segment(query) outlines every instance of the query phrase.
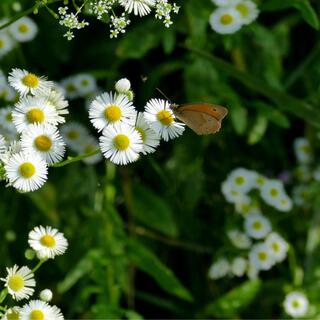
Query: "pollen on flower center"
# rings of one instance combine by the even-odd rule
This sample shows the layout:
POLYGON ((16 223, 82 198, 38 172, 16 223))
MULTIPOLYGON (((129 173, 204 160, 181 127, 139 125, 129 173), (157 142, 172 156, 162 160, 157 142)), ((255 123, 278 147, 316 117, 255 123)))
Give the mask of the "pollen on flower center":
POLYGON ((31 73, 28 74, 21 79, 23 80, 21 80, 24 85, 30 88, 34 88, 38 87, 39 83, 39 78, 35 75, 31 73))
POLYGON ((243 17, 247 17, 249 14, 249 10, 247 6, 245 4, 239 3, 236 7, 236 9, 240 12, 243 17))
POLYGON ((258 230, 262 228, 262 225, 260 221, 255 221, 252 226, 253 226, 254 229, 258 230))
POLYGON ((113 141, 114 143, 115 148, 117 148, 119 150, 125 150, 129 147, 130 143, 129 137, 123 134, 117 134, 119 135, 115 136, 113 141))
POLYGON ((84 78, 81 82, 81 85, 84 86, 88 86, 89 85, 89 81, 85 79, 84 78))
POLYGON ((8 320, 18 320, 20 319, 20 315, 19 312, 18 312, 15 310, 11 310, 11 312, 9 312, 6 316, 8 320))
POLYGON ((35 108, 34 109, 30 109, 27 113, 26 116, 29 123, 42 123, 44 121, 45 117, 45 116, 42 110, 35 108))
POLYGON ((8 282, 8 285, 10 289, 16 292, 20 290, 24 287, 24 278, 19 275, 15 275, 11 276, 8 282))
POLYGON ((300 302, 298 300, 294 300, 293 302, 292 300, 292 306, 295 308, 299 308, 300 306, 300 302))
POLYGON ((229 14, 225 14, 221 16, 220 21, 223 25, 227 25, 232 23, 233 21, 233 17, 229 14))
POLYGON ((76 91, 76 87, 71 83, 66 86, 66 91, 70 93, 72 93, 76 91))
POLYGON ((67 134, 68 138, 73 139, 71 140, 76 139, 79 137, 79 132, 75 130, 70 130, 67 134))
POLYGON ((236 184, 241 185, 245 182, 245 178, 241 176, 237 177, 236 176, 235 182, 236 184))
POLYGON ((92 145, 87 145, 84 149, 84 153, 90 153, 94 151, 94 146, 92 145))
POLYGON ((18 29, 21 33, 25 33, 29 31, 29 26, 26 24, 23 24, 19 25, 18 29))
POLYGON ((0 40, 0 49, 3 48, 4 48, 5 44, 5 40, 4 42, 1 38, 0 40))
POLYGON ((35 139, 34 143, 36 147, 39 151, 49 151, 51 149, 52 145, 52 141, 48 136, 44 135, 40 135, 35 139))
POLYGON ((25 178, 30 178, 35 174, 36 170, 35 166, 30 162, 25 162, 19 166, 19 171, 22 177, 25 178))
POLYGON ((105 118, 110 122, 114 122, 119 121, 122 115, 121 109, 116 105, 111 105, 107 106, 104 112, 105 118))
POLYGON ((146 137, 145 131, 141 128, 138 127, 134 128, 138 131, 141 136, 142 142, 144 142, 146 137))
POLYGON ((158 112, 157 117, 158 121, 160 121, 162 125, 167 126, 169 126, 174 120, 174 119, 171 113, 167 110, 160 110, 162 111, 158 112))
POLYGON ((280 247, 278 243, 272 243, 272 249, 276 252, 278 252, 280 249, 280 247))
POLYGON ((276 197, 278 194, 278 190, 276 188, 272 188, 271 190, 270 188, 270 194, 272 197, 276 197))
POLYGON ((47 234, 47 235, 42 236, 40 240, 41 244, 44 246, 51 248, 55 246, 56 245, 56 241, 53 236, 47 234))
POLYGON ((263 261, 267 259, 267 254, 264 252, 259 252, 258 255, 259 259, 263 261))
POLYGON ((45 318, 43 312, 40 310, 36 310, 38 309, 31 311, 30 316, 30 320, 44 320, 45 318))

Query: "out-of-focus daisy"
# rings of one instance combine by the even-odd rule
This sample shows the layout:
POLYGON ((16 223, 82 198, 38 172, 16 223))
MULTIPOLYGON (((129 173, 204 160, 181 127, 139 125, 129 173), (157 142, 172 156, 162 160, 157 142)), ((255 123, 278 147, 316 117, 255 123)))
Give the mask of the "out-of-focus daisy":
POLYGON ((100 140, 100 147, 105 157, 111 161, 116 164, 125 165, 132 162, 136 161, 139 157, 139 153, 142 152, 143 148, 142 140, 140 135, 135 129, 135 128, 123 123, 113 126, 109 126, 104 130, 102 135, 99 140, 100 140))
POLYGON ((293 205, 291 198, 290 198, 285 194, 283 194, 274 205, 275 208, 280 211, 287 212, 291 210, 293 205))
POLYGON ((238 0, 212 0, 213 3, 218 6, 230 6, 234 5, 238 2, 240 1, 238 0))
POLYGON ((294 174, 298 180, 305 183, 305 182, 309 182, 312 178, 312 173, 311 169, 308 165, 304 164, 301 164, 296 167, 294 171, 294 174))
POLYGON ((6 268, 7 272, 6 278, 1 278, 0 280, 4 281, 9 294, 16 300, 20 300, 31 297, 33 293, 36 283, 34 279, 34 275, 32 271, 28 267, 24 266, 20 268, 16 265, 11 268, 6 268))
POLYGON ((169 102, 161 99, 152 99, 147 102, 145 109, 144 116, 147 123, 160 137, 166 141, 173 139, 181 135, 184 131, 184 124, 175 121, 175 117, 170 107, 169 102))
POLYGON ((24 96, 30 93, 33 95, 41 94, 49 90, 53 85, 51 81, 47 81, 45 77, 40 77, 23 69, 14 68, 10 73, 8 79, 10 85, 15 89, 23 96, 24 96))
POLYGON ((64 320, 64 318, 62 314, 60 309, 55 306, 51 306, 46 302, 39 300, 32 300, 20 308, 20 320, 64 320))
POLYGON ((20 307, 14 306, 16 307, 9 308, 5 313, 1 319, 2 320, 20 320, 20 307))
POLYGON ((18 20, 9 26, 9 31, 12 36, 16 41, 21 42, 26 42, 30 41, 34 39, 38 31, 38 27, 37 26, 31 18, 27 17, 23 17, 18 20))
POLYGON ((312 161, 313 157, 311 145, 307 139, 303 137, 300 137, 295 139, 293 144, 294 148, 294 150, 297 160, 301 163, 309 163, 312 161))
POLYGON ((36 124, 28 126, 28 129, 23 131, 21 138, 21 146, 23 151, 27 153, 36 153, 50 165, 51 165, 62 160, 65 150, 65 144, 56 127, 51 125, 41 125, 36 124))
POLYGON ((124 7, 125 11, 129 13, 133 12, 134 14, 135 15, 144 16, 150 13, 151 12, 151 8, 149 7, 153 7, 155 4, 155 0, 119 0, 120 5, 122 5, 124 7))
POLYGON ((227 231, 227 235, 231 242, 234 246, 240 249, 247 249, 251 246, 252 242, 250 238, 244 233, 238 230, 234 229, 227 231))
POLYGON ((299 206, 305 205, 307 202, 307 201, 309 194, 309 187, 306 185, 298 185, 293 188, 293 203, 299 206))
POLYGON ((43 259, 47 259, 51 258, 52 259, 57 255, 62 255, 66 250, 68 246, 68 242, 62 233, 56 229, 48 226, 46 227, 40 226, 36 227, 29 233, 28 242, 30 246, 37 254, 39 258, 43 259))
MULTIPOLYGON (((99 149, 99 144, 97 140, 93 136, 89 136, 88 138, 84 140, 81 144, 81 148, 83 148, 79 151, 80 153, 81 154, 88 154, 95 151, 99 149)), ((85 158, 84 157, 83 162, 89 165, 92 165, 97 163, 101 161, 102 160, 102 156, 100 152, 98 153, 93 155, 85 158)))
POLYGON ((228 261, 224 258, 221 258, 214 263, 213 263, 209 269, 208 273, 208 277, 211 279, 217 279, 222 278, 229 274, 230 270, 230 265, 228 261))
POLYGON ((77 89, 80 95, 83 96, 89 95, 91 93, 95 92, 97 88, 96 79, 92 76, 90 74, 86 74, 82 73, 84 74, 79 74, 75 76, 74 77, 74 82, 77 89))
POLYGON ((60 84, 61 86, 64 90, 67 97, 67 98, 74 99, 79 97, 80 95, 77 85, 75 82, 75 78, 73 75, 62 80, 60 84))
POLYGON ((233 259, 231 263, 231 267, 230 269, 232 274, 238 277, 242 277, 245 273, 247 269, 247 264, 248 266, 247 260, 242 257, 237 257, 233 259))
POLYGON ((126 123, 130 125, 134 126, 136 118, 136 111, 132 103, 125 95, 121 94, 118 95, 106 92, 96 98, 91 104, 89 111, 89 117, 94 127, 100 132, 110 124, 114 125, 120 123, 126 123))
POLYGON ((244 221, 244 226, 246 233, 246 234, 255 239, 261 239, 265 238, 267 234, 271 231, 271 225, 269 220, 264 216, 260 214, 251 214, 247 216, 246 217, 244 221))
POLYGON ((71 121, 61 127, 61 133, 65 142, 66 142, 67 146, 71 148, 73 151, 80 152, 83 150, 83 141, 87 140, 89 136, 89 133, 86 127, 79 123, 71 121))
POLYGON ((249 261, 247 267, 247 275, 249 279, 257 279, 259 274, 259 270, 254 264, 249 261))
POLYGON ((247 198, 248 196, 244 194, 234 187, 234 184, 230 183, 231 182, 227 180, 223 182, 221 186, 221 190, 227 202, 233 203, 242 202, 244 198, 247 198))
POLYGON ((257 8, 257 6, 253 1, 249 0, 241 0, 243 1, 239 1, 235 6, 235 9, 239 12, 241 16, 241 20, 242 24, 247 25, 253 22, 258 16, 259 12, 257 8))
POLYGON ((115 89, 118 93, 122 93, 124 94, 130 90, 131 86, 131 85, 130 81, 126 78, 121 78, 123 79, 118 80, 115 85, 115 89))
POLYGON ((306 314, 308 310, 309 304, 309 302, 305 294, 301 292, 297 291, 293 291, 286 295, 285 299, 283 303, 284 309, 287 314, 295 318, 298 317, 304 317, 306 314))
POLYGON ((1 98, 8 102, 16 102, 18 98, 18 94, 12 87, 7 84, 6 84, 2 86, 1 85, 0 92, 0 98, 1 98))
POLYGON ((52 300, 53 295, 51 290, 49 289, 46 289, 42 290, 39 294, 39 296, 42 301, 49 302, 52 300))
POLYGON ((279 200, 285 192, 284 189, 283 184, 281 181, 272 179, 268 179, 262 186, 260 189, 260 193, 263 200, 268 204, 272 206, 274 206, 279 200))
POLYGON ((210 15, 209 22, 213 30, 221 34, 230 34, 234 33, 239 30, 242 26, 241 17, 241 15, 235 8, 231 7, 221 7, 215 10, 214 10, 212 14, 210 15))
POLYGON ((278 233, 274 232, 271 232, 267 237, 265 241, 266 244, 269 248, 272 253, 273 257, 276 262, 281 262, 286 258, 288 249, 288 244, 278 233))
POLYGON ((20 141, 16 140, 15 140, 11 142, 10 143, 7 148, 3 154, 0 154, 0 159, 5 165, 10 160, 13 155, 18 153, 21 152, 21 146, 20 141))
POLYGON ((247 193, 248 192, 253 188, 255 181, 256 176, 254 172, 251 171, 244 168, 238 168, 231 171, 227 178, 227 182, 228 180, 234 187, 236 189, 243 193, 247 193))
POLYGON ((135 129, 140 133, 142 140, 143 144, 143 148, 142 152, 144 155, 146 154, 155 152, 156 148, 159 146, 160 142, 160 138, 156 132, 152 129, 150 127, 147 123, 144 118, 143 113, 138 113, 135 129))
POLYGON ((15 105, 15 109, 12 113, 13 122, 20 133, 25 129, 31 124, 45 124, 58 125, 58 115, 56 110, 50 106, 45 98, 31 97, 25 97, 24 99, 20 100, 20 102, 15 105))
POLYGON ((14 42, 11 38, 6 32, 2 31, 0 31, 0 58, 2 57, 12 50, 14 46, 14 42))
POLYGON ((40 188, 44 184, 47 179, 47 164, 39 155, 35 154, 28 154, 20 152, 12 155, 12 156, 5 165, 6 176, 9 181, 9 184, 21 191, 28 192, 36 190, 40 188))
POLYGON ((267 270, 271 269, 275 262, 273 256, 273 255, 268 246, 264 243, 256 243, 251 249, 249 253, 249 260, 253 265, 253 266, 259 270, 267 270))
POLYGON ((16 132, 16 129, 14 123, 13 125, 12 116, 13 107, 8 106, 10 107, 1 108, 0 111, 0 127, 7 131, 14 132, 16 132))

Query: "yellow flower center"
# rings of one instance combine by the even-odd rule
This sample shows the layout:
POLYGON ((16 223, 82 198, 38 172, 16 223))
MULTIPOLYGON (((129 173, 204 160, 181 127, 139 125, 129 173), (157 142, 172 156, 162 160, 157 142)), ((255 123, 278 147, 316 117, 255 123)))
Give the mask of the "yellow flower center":
POLYGON ((10 277, 8 283, 8 287, 12 290, 16 292, 17 292, 24 288, 24 280, 22 276, 18 275, 14 275, 10 277))
POLYGON ((8 112, 6 115, 6 119, 8 122, 12 122, 12 112, 8 112))
POLYGON ((272 247, 273 251, 278 252, 280 249, 280 247, 278 243, 274 242, 273 244, 272 242, 272 247))
POLYGON ((44 320, 45 318, 45 317, 42 311, 40 310, 34 309, 36 310, 32 310, 29 317, 30 320, 44 320))
POLYGON ((270 194, 273 198, 274 197, 278 196, 279 192, 278 190, 279 189, 273 188, 271 189, 270 190, 270 194))
POLYGON ((45 152, 50 150, 52 146, 52 141, 48 136, 44 135, 41 135, 37 137, 34 142, 36 148, 40 151, 45 152))
POLYGON ((259 260, 264 261, 267 259, 267 255, 266 252, 259 252, 258 255, 259 260))
POLYGON ((122 112, 120 108, 116 105, 111 105, 107 106, 104 112, 104 115, 107 121, 111 122, 115 122, 119 120, 120 120, 121 116, 122 116, 122 112))
POLYGON ((146 137, 145 130, 141 129, 143 128, 136 127, 135 129, 138 131, 141 136, 142 142, 144 142, 146 137))
POLYGON ((223 14, 220 18, 220 20, 221 24, 226 25, 228 25, 232 23, 234 19, 233 18, 230 14, 223 14))
POLYGON ((18 320, 20 319, 20 315, 18 311, 14 310, 10 310, 7 314, 6 316, 8 320, 18 320))
POLYGON ((239 3, 236 7, 236 8, 240 13, 243 17, 247 17, 248 16, 250 12, 249 13, 249 8, 244 4, 243 3, 239 3))
POLYGON ((240 195, 238 194, 240 193, 234 190, 231 190, 231 195, 236 196, 240 195))
POLYGON ((2 39, 0 39, 0 48, 4 48, 5 46, 5 41, 2 39))
POLYGON ((27 119, 29 123, 42 123, 44 121, 45 117, 44 112, 42 110, 35 108, 31 109, 30 109, 26 114, 27 119))
POLYGON ((49 248, 53 248, 56 244, 56 241, 54 237, 50 235, 45 235, 41 237, 40 242, 43 246, 45 246, 49 248))
POLYGON ((174 119, 171 113, 167 110, 160 110, 162 111, 158 112, 157 117, 158 121, 162 123, 161 124, 165 126, 169 126, 174 120, 174 119))
POLYGON ((84 86, 88 86, 89 82, 88 80, 84 79, 81 81, 81 85, 84 86))
POLYGON ((262 227, 262 223, 259 221, 255 221, 252 226, 254 226, 252 227, 256 230, 260 230, 262 227))
POLYGON ((20 26, 19 24, 18 30, 22 33, 27 33, 29 30, 29 26, 26 24, 21 24, 20 26))
POLYGON ((67 92, 72 93, 76 91, 76 87, 71 83, 69 84, 67 84, 66 89, 67 92))
POLYGON ((23 178, 30 178, 35 174, 36 170, 35 166, 30 162, 25 162, 19 166, 19 170, 20 174, 23 178))
POLYGON ((30 88, 34 88, 38 87, 39 83, 39 78, 34 74, 30 73, 28 74, 21 79, 23 80, 21 80, 24 85, 30 88))
POLYGON ((67 134, 67 135, 69 139, 74 140, 78 138, 80 134, 79 133, 78 131, 74 130, 70 130, 67 134))
POLYGON ((235 183, 239 185, 240 185, 244 184, 245 180, 245 178, 241 176, 239 176, 235 178, 235 183))
POLYGON ((86 154, 90 153, 94 151, 94 146, 92 145, 87 145, 84 149, 84 153, 86 154))
POLYGON ((302 146, 301 146, 300 150, 304 153, 311 153, 311 149, 309 145, 304 145, 302 146))
POLYGON ((129 145, 130 145, 130 141, 128 137, 129 136, 127 136, 123 134, 118 134, 113 140, 115 148, 119 150, 124 150, 128 149, 129 145))

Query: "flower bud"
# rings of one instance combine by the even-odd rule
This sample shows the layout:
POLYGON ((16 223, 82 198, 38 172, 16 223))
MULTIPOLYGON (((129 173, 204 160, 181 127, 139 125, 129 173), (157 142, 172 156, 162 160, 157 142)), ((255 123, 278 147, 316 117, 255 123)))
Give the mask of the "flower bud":
POLYGON ((45 289, 41 291, 39 295, 39 296, 42 301, 49 302, 52 300, 52 295, 53 297, 52 291, 49 289, 45 289))
POLYGON ((115 87, 116 91, 119 93, 125 93, 130 90, 131 86, 131 85, 130 81, 126 78, 124 78, 120 79, 120 80, 116 82, 115 87))

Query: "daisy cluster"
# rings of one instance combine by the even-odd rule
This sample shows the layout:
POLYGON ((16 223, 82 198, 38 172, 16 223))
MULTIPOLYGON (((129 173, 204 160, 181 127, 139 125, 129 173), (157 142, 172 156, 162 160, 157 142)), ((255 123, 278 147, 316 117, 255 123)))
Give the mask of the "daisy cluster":
POLYGON ((136 161, 142 153, 144 155, 154 152, 159 145, 162 138, 165 141, 175 138, 182 134, 184 130, 184 124, 177 122, 175 117, 170 107, 170 102, 159 99, 152 99, 147 102, 145 106, 144 112, 138 112, 133 104, 133 94, 130 81, 126 79, 120 79, 115 86, 115 92, 105 92, 97 96, 91 103, 89 109, 89 117, 94 127, 101 135, 99 139, 100 148, 105 158, 116 164, 123 165, 136 161))
POLYGON ((90 14, 95 16, 99 20, 108 21, 110 32, 110 38, 117 38, 119 34, 125 33, 127 27, 130 23, 130 16, 131 14, 142 17, 151 14, 152 10, 154 10, 155 18, 163 21, 164 25, 168 28, 172 23, 171 16, 172 12, 178 14, 179 8, 175 3, 171 4, 168 0, 88 0, 86 7, 84 2, 82 6, 77 9, 76 13, 71 12, 68 6, 59 7, 58 11, 59 23, 69 29, 64 36, 69 40, 74 39, 74 30, 86 27, 89 23, 84 20, 79 21, 79 14, 82 12, 83 8, 90 14), (114 13, 118 11, 118 15, 114 13))
MULTIPOLYGON (((53 259, 55 256, 64 254, 68 246, 68 243, 63 234, 56 229, 49 227, 44 227, 40 226, 35 228, 29 233, 28 242, 32 250, 40 260, 37 266, 32 271, 29 267, 25 266, 20 267, 16 265, 6 269, 7 273, 6 278, 0 278, 0 280, 4 282, 4 288, 1 292, 1 297, 4 298, 9 294, 14 300, 19 301, 30 298, 34 293, 36 285, 35 276, 34 272, 42 263, 48 259, 53 259)), ((23 305, 9 308, 5 306, 1 306, 0 316, 2 320, 21 319, 50 319, 63 320, 64 318, 59 308, 48 303, 51 301, 53 295, 51 289, 45 289, 39 292, 39 299, 31 300, 23 305)))
MULTIPOLYGON (((28 17, 23 17, 18 20, 7 27, 0 30, 0 59, 12 50, 17 44, 17 43, 21 43, 28 42, 34 39, 38 31, 38 27, 32 19, 28 17)), ((0 26, 8 22, 8 19, 0 19, 0 26)))
POLYGON ((258 17, 259 11, 256 4, 251 0, 211 0, 217 7, 212 13, 209 18, 209 22, 213 30, 218 33, 223 34, 231 34, 236 32, 241 29, 244 25, 248 25, 252 23, 258 17))
POLYGON ((65 99, 60 87, 43 77, 38 76, 25 70, 17 69, 13 69, 9 75, 8 80, 10 86, 17 91, 19 97, 17 102, 12 106, 8 106, 0 110, 1 117, 0 154, 0 163, 4 171, 3 179, 7 180, 8 184, 23 192, 33 191, 41 187, 47 179, 47 175, 48 167, 62 160, 65 152, 65 144, 59 132, 58 125, 65 122, 65 115, 68 114, 68 103, 65 99))

